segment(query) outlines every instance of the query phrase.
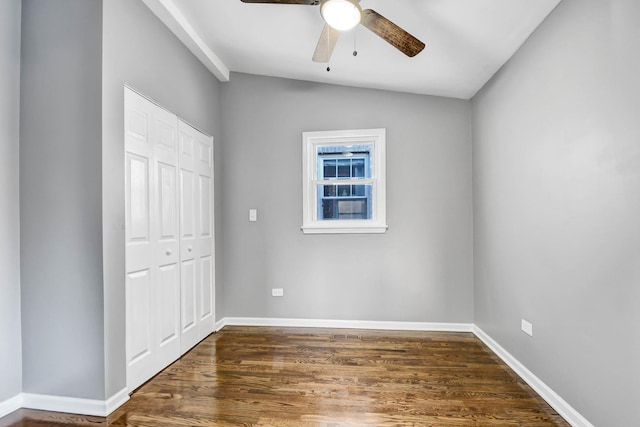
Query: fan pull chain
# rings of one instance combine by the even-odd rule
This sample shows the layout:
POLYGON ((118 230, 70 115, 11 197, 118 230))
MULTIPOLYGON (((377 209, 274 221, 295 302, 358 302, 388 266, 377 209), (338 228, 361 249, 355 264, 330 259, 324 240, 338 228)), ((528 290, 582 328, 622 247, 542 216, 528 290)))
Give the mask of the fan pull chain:
MULTIPOLYGON (((330 49, 330 31, 327 31, 327 51, 331 50, 330 49)), ((326 69, 327 72, 330 72, 331 70, 329 64, 326 69)))
POLYGON ((353 55, 354 57, 357 56, 358 52, 357 51, 357 29, 358 28, 354 29, 354 48, 353 55))

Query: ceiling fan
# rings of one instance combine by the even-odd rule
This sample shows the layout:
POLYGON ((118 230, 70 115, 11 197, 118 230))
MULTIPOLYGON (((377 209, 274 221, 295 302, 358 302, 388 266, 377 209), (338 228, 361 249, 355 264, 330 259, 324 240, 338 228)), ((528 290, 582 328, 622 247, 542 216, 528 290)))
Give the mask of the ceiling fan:
POLYGON ((349 30, 357 25, 361 24, 411 58, 424 50, 425 44, 391 21, 371 9, 362 10, 359 4, 359 0, 240 0, 245 3, 282 4, 294 4, 315 6, 319 5, 321 14, 325 23, 312 59, 316 62, 328 62, 335 47, 341 31, 349 30))

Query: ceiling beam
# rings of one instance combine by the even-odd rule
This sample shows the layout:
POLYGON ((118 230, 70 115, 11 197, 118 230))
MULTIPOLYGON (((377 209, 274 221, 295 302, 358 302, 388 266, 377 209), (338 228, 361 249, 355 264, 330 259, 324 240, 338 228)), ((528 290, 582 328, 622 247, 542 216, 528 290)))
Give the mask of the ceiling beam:
POLYGON ((179 39, 220 81, 225 82, 229 81, 229 77, 230 71, 220 59, 206 44, 193 28, 172 0, 143 0, 144 3, 179 39))

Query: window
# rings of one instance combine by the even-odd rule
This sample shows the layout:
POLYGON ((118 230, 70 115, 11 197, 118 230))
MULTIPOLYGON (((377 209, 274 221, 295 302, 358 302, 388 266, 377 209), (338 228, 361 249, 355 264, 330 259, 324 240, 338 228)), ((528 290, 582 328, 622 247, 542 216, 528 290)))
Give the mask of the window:
POLYGON ((386 222, 385 167, 385 129, 309 132, 303 132, 303 224, 302 229, 304 233, 384 233, 387 228, 386 222))

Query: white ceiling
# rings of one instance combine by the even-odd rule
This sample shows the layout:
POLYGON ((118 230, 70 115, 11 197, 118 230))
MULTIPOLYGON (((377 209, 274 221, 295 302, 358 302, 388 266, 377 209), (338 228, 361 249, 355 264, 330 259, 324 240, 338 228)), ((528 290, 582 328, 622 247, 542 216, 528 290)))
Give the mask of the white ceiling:
POLYGON ((311 81, 467 99, 471 98, 514 53, 561 0, 361 0, 362 9, 373 9, 397 24, 425 43, 427 47, 414 58, 409 58, 362 26, 342 34, 330 62, 331 72, 326 71, 327 64, 313 63, 311 58, 323 25, 318 6, 259 4, 247 4, 237 0, 143 0, 221 80, 228 79, 228 72, 233 71, 311 81), (353 56, 354 40, 357 44, 358 56, 353 56))

